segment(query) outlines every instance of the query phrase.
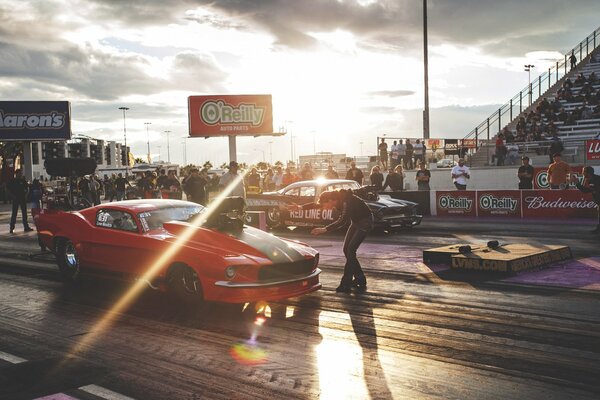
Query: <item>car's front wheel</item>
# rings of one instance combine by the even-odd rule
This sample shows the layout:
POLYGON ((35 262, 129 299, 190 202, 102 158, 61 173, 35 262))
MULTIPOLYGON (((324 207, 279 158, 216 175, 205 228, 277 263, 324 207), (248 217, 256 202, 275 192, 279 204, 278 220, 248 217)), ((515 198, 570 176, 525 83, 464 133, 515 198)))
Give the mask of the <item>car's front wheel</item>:
POLYGON ((270 228, 274 228, 278 227, 281 223, 281 212, 279 208, 277 207, 272 207, 268 209, 266 214, 267 224, 270 228))
POLYGON ((177 264, 172 267, 167 277, 168 286, 172 294, 180 301, 186 304, 195 305, 202 305, 203 301, 203 293, 201 283, 195 270, 188 266, 183 264, 177 264))
POLYGON ((80 260, 75 246, 71 240, 65 239, 57 241, 56 252, 56 258, 59 269, 64 280, 68 282, 76 282, 80 273, 80 260))

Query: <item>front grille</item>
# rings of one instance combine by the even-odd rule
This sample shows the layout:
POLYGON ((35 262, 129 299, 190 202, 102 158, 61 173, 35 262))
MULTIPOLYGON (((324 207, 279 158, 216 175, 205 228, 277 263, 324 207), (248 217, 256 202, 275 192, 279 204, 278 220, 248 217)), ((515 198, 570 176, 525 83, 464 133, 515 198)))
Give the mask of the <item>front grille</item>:
POLYGON ((406 207, 387 207, 383 209, 382 208, 383 215, 386 216, 399 216, 411 213, 409 211, 406 207))
POLYGON ((315 261, 313 258, 289 263, 280 263, 262 267, 259 271, 258 276, 258 280, 260 281, 279 280, 301 275, 308 275, 314 269, 315 261))

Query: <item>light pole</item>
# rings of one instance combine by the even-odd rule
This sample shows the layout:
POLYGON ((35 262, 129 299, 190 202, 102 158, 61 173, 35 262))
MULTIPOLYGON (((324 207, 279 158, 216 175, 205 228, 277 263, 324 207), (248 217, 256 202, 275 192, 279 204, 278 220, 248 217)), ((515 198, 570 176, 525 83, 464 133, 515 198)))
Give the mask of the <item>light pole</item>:
POLYGON ((535 65, 530 64, 526 64, 525 66, 524 64, 525 71, 528 72, 528 86, 529 102, 530 107, 532 103, 532 95, 531 78, 530 76, 532 67, 533 68, 535 68, 535 65))
POLYGON ((167 145, 168 163, 170 163, 170 148, 169 139, 169 135, 171 132, 170 130, 166 130, 164 131, 167 135, 167 145))
MULTIPOLYGON (((294 161, 294 150, 293 135, 290 127, 289 131, 290 135, 290 141, 291 149, 290 160, 293 161, 294 161)), ((293 121, 287 120, 283 122, 287 123, 286 124, 286 131, 287 129, 287 124, 293 124, 293 121)))
POLYGON ((423 139, 430 139, 429 109, 429 101, 428 78, 428 43, 427 20, 427 0, 423 0, 423 10, 424 52, 424 101, 423 124, 423 139))
POLYGON ((273 141, 271 141, 269 142, 270 156, 270 163, 272 166, 273 162, 272 151, 272 147, 273 141))
POLYGON ((183 146, 183 164, 184 166, 187 165, 187 152, 186 145, 187 143, 185 139, 187 139, 184 137, 182 142, 181 142, 183 146))
POLYGON ((146 124, 147 136, 147 160, 149 164, 151 163, 150 148, 149 136, 148 127, 153 123, 149 122, 144 122, 145 126, 146 124))
POLYGON ((160 146, 156 146, 158 147, 159 157, 158 156, 159 161, 162 161, 161 152, 161 146, 159 145, 160 146))
POLYGON ((363 142, 359 142, 360 144, 360 156, 364 155, 363 154, 363 142))
POLYGON ((123 106, 118 109, 123 111, 124 129, 124 140, 125 150, 126 168, 126 172, 125 176, 127 177, 128 175, 129 161, 129 156, 127 147, 126 128, 126 111, 129 110, 129 107, 125 107, 123 106))
POLYGON ((265 151, 261 149, 254 149, 255 150, 253 151, 262 152, 263 158, 262 156, 262 161, 265 162, 265 151))

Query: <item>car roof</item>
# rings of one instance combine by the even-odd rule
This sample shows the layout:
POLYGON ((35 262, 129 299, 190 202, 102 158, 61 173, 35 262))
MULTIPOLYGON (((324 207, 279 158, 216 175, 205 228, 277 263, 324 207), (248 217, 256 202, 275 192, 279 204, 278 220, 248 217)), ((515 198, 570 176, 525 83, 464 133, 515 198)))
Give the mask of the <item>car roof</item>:
POLYGON ((155 199, 139 199, 137 200, 128 200, 116 202, 106 203, 94 207, 94 209, 109 208, 128 211, 137 213, 142 212, 174 207, 195 206, 200 206, 199 204, 191 202, 179 200, 155 199))
POLYGON ((284 189, 290 189, 295 187, 308 186, 324 186, 332 184, 341 184, 345 183, 358 184, 355 180, 337 179, 316 179, 314 180, 309 180, 296 182, 289 185, 284 189))

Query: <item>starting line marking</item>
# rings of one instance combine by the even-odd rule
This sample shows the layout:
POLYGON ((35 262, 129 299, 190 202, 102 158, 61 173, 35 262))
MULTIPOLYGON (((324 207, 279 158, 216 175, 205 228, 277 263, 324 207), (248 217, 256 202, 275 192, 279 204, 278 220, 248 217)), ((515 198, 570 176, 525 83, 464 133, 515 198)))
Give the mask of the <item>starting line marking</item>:
POLYGON ((0 351, 0 359, 4 360, 13 364, 16 364, 20 363, 25 362, 28 360, 19 357, 17 356, 11 355, 11 354, 0 351))
POLYGON ((134 400, 133 398, 123 395, 97 385, 92 384, 80 387, 78 389, 88 393, 102 398, 108 400, 134 400))
MULTIPOLYGON (((132 398, 97 385, 91 384, 88 385, 77 388, 77 389, 101 398, 108 400, 136 400, 132 398)), ((0 359, 4 360, 13 364, 19 364, 27 361, 26 359, 4 352, 0 351, 0 359)), ((63 393, 58 393, 36 399, 39 400, 69 400, 74 398, 63 393)))

